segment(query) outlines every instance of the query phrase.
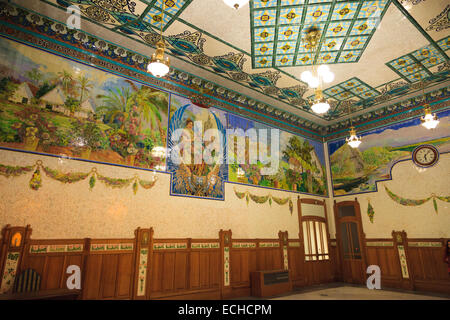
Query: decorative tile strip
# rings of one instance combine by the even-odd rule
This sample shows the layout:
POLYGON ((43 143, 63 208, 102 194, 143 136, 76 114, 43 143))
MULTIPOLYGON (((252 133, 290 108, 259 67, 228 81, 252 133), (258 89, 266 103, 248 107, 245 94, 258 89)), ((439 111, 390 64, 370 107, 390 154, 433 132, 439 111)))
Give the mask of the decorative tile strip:
POLYGON ((148 256, 148 248, 144 248, 140 250, 139 260, 138 279, 138 285, 137 296, 144 296, 145 294, 147 267, 148 263, 147 264, 148 256))
POLYGON ((16 275, 18 263, 20 255, 20 253, 18 252, 10 252, 7 254, 7 258, 4 267, 4 271, 2 277, 2 283, 0 289, 0 294, 2 294, 8 292, 12 287, 13 286, 16 275))
POLYGON ((229 286, 230 284, 230 264, 229 253, 230 255, 229 249, 230 251, 229 247, 225 247, 224 250, 224 286, 229 286))
POLYGON ((192 249, 216 249, 220 247, 220 244, 217 242, 213 242, 215 243, 192 243, 191 246, 192 249))
POLYGON ((375 241, 371 242, 366 242, 366 246, 376 247, 377 246, 387 246, 392 247, 394 245, 393 242, 385 241, 386 242, 380 241, 375 241))
POLYGON ((279 242, 260 242, 259 247, 262 248, 274 247, 278 247, 280 246, 279 242))
POLYGON ((133 250, 134 245, 132 244, 134 243, 118 243, 116 244, 92 244, 91 247, 91 251, 97 252, 102 251, 128 251, 133 250))
POLYGON ((442 243, 440 242, 408 242, 408 246, 411 247, 442 247, 442 243))
POLYGON ((287 246, 283 246, 283 256, 284 266, 284 270, 288 270, 289 269, 288 258, 288 250, 287 246))
POLYGON ((48 253, 52 253, 73 252, 82 252, 85 245, 81 244, 71 244, 67 245, 31 245, 30 248, 30 254, 48 253))
POLYGON ((334 247, 337 246, 337 245, 336 241, 330 241, 330 245, 334 247))
POLYGON ((162 250, 179 249, 187 249, 187 243, 156 243, 153 245, 153 249, 156 250, 162 250))
POLYGON ((232 244, 232 248, 256 248, 256 243, 246 242, 233 242, 232 244))
POLYGON ((403 245, 397 245, 399 257, 401 267, 402 275, 403 278, 409 278, 409 274, 407 264, 405 250, 403 245))
POLYGON ((289 242, 289 247, 300 247, 301 245, 299 241, 294 241, 296 242, 289 242))

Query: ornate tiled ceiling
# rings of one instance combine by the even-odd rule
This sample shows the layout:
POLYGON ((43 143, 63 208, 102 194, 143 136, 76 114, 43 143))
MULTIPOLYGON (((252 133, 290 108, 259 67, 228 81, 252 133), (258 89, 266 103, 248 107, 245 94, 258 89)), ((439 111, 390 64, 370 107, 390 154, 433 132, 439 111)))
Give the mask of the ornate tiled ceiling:
POLYGON ((417 84, 422 77, 431 89, 448 85, 449 66, 448 57, 449 43, 448 14, 449 6, 447 0, 381 0, 377 1, 327 0, 254 0, 239 10, 230 9, 220 0, 164 0, 166 7, 161 18, 161 0, 53 0, 27 1, 11 0, 65 24, 66 8, 74 3, 80 7, 83 21, 81 30, 148 57, 153 51, 162 21, 168 53, 173 58, 172 66, 178 71, 198 76, 200 80, 193 85, 195 90, 214 87, 215 92, 224 92, 228 101, 236 101, 302 124, 313 122, 319 127, 338 128, 346 123, 349 116, 362 119, 371 119, 371 115, 384 114, 387 107, 407 95, 421 94, 417 84), (311 69, 312 56, 304 65, 298 63, 302 48, 301 38, 303 28, 311 21, 322 28, 321 50, 314 58, 318 64, 329 54, 331 58, 326 61, 336 76, 335 80, 323 88, 332 107, 330 111, 323 115, 314 114, 310 108, 313 91, 299 80, 301 72, 311 69), (254 64, 258 56, 255 49, 265 44, 254 40, 254 30, 259 27, 254 25, 255 12, 274 10, 275 26, 271 46, 267 45, 267 52, 276 57, 280 49, 286 57, 293 49, 278 44, 291 40, 283 37, 288 36, 296 38, 293 66, 277 64, 263 68, 254 64), (354 81, 356 86, 351 88, 344 84, 354 81), (295 9, 295 17, 286 9, 295 9), (349 58, 347 62, 340 61, 345 55, 349 58), (339 32, 341 26, 343 33, 332 34, 334 30, 339 32), (429 57, 422 55, 428 50, 429 57), (356 33, 359 26, 362 34, 356 33), (405 64, 398 64, 404 58, 405 64))
POLYGON ((351 63, 359 60, 383 16, 388 6, 390 0, 356 1, 334 0, 252 0, 250 6, 252 41, 252 61, 255 68, 299 66, 317 64, 351 63), (322 36, 317 50, 313 51, 303 39, 306 30, 312 26, 316 26, 322 30, 322 36))

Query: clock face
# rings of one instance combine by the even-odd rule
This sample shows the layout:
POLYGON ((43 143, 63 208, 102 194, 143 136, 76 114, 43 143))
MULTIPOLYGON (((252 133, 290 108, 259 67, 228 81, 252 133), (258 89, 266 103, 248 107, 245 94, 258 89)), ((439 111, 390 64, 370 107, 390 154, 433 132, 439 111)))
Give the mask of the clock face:
POLYGON ((437 162, 439 155, 437 150, 435 147, 428 145, 424 145, 416 148, 413 153, 413 161, 418 165, 424 167, 428 167, 433 165, 437 162))

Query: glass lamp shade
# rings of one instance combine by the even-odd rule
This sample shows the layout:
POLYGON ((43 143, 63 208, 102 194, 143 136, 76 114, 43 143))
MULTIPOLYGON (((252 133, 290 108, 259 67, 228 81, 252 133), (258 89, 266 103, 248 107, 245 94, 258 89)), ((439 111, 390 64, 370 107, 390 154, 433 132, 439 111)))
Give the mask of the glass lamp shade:
POLYGON ((318 100, 320 101, 315 101, 311 108, 315 113, 320 114, 326 113, 330 108, 330 105, 324 100, 318 100))
POLYGON ((151 62, 148 66, 147 70, 151 73, 156 77, 163 77, 169 72, 169 68, 167 64, 164 62, 151 62))
POLYGON ((309 85, 310 78, 311 80, 313 76, 311 72, 309 71, 306 71, 302 72, 301 76, 301 80, 304 82, 308 83, 309 85))
POLYGON ((309 81, 308 83, 309 87, 314 88, 318 88, 318 87, 320 83, 319 78, 317 77, 312 76, 309 81))
POLYGON ((354 148, 358 148, 361 143, 361 137, 359 137, 356 135, 356 131, 355 131, 354 127, 351 127, 350 133, 350 137, 345 139, 347 140, 346 141, 350 147, 354 148))
POLYGON ((325 75, 330 72, 330 70, 328 66, 326 65, 320 65, 317 70, 318 74, 323 77, 325 75))
POLYGON ((147 71, 151 73, 153 76, 158 77, 163 77, 169 72, 170 68, 169 69, 170 62, 169 58, 164 59, 164 53, 165 45, 163 41, 159 41, 157 44, 157 48, 155 53, 152 55, 151 60, 147 68, 147 71))
POLYGON ((322 78, 325 83, 329 83, 333 81, 335 77, 333 73, 330 71, 326 73, 322 76, 322 78))
POLYGON ((224 0, 224 3, 229 6, 236 9, 236 10, 242 7, 248 3, 250 1, 248 0, 224 0))
POLYGON ((421 124, 428 130, 436 128, 439 123, 439 121, 436 115, 431 113, 430 109, 428 108, 426 108, 425 110, 425 114, 422 118, 421 116, 421 124))

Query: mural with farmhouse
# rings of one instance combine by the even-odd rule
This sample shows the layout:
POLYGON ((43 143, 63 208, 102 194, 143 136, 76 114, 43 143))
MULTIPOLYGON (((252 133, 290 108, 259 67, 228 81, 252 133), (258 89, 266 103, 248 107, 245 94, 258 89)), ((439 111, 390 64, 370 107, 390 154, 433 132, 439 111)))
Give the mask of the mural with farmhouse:
POLYGON ((66 156, 104 162, 152 169, 165 170, 165 152, 168 117, 168 93, 123 78, 61 57, 8 40, 0 38, 0 146, 15 149, 66 156))
POLYGON ((334 195, 336 196, 364 192, 376 191, 376 182, 391 178, 391 169, 397 161, 407 159, 411 159, 413 150, 418 146, 424 144, 434 145, 440 153, 450 152, 450 109, 437 114, 441 122, 436 129, 428 130, 421 125, 419 118, 391 125, 362 134, 362 143, 356 150, 348 146, 343 139, 328 143, 334 195))
POLYGON ((228 179, 226 163, 226 113, 214 108, 205 108, 195 105, 188 99, 172 94, 171 98, 170 117, 167 148, 169 156, 167 160, 168 171, 172 173, 171 188, 171 194, 218 199, 224 199, 224 190, 223 183, 228 179))
POLYGON ((227 138, 229 151, 229 157, 239 159, 238 141, 244 139, 245 143, 245 162, 239 161, 229 164, 229 180, 235 182, 313 194, 327 195, 327 188, 324 151, 322 143, 311 140, 280 130, 277 136, 271 133, 274 128, 265 125, 255 121, 246 119, 232 114, 228 114, 228 134, 227 138), (258 157, 258 161, 251 161, 250 150, 252 144, 256 146, 258 155, 263 154, 276 160, 276 164, 258 157), (256 136, 249 134, 249 129, 254 129, 256 136), (279 146, 272 151, 272 146, 275 142, 279 146), (261 139, 261 134, 265 135, 267 139, 261 139))

